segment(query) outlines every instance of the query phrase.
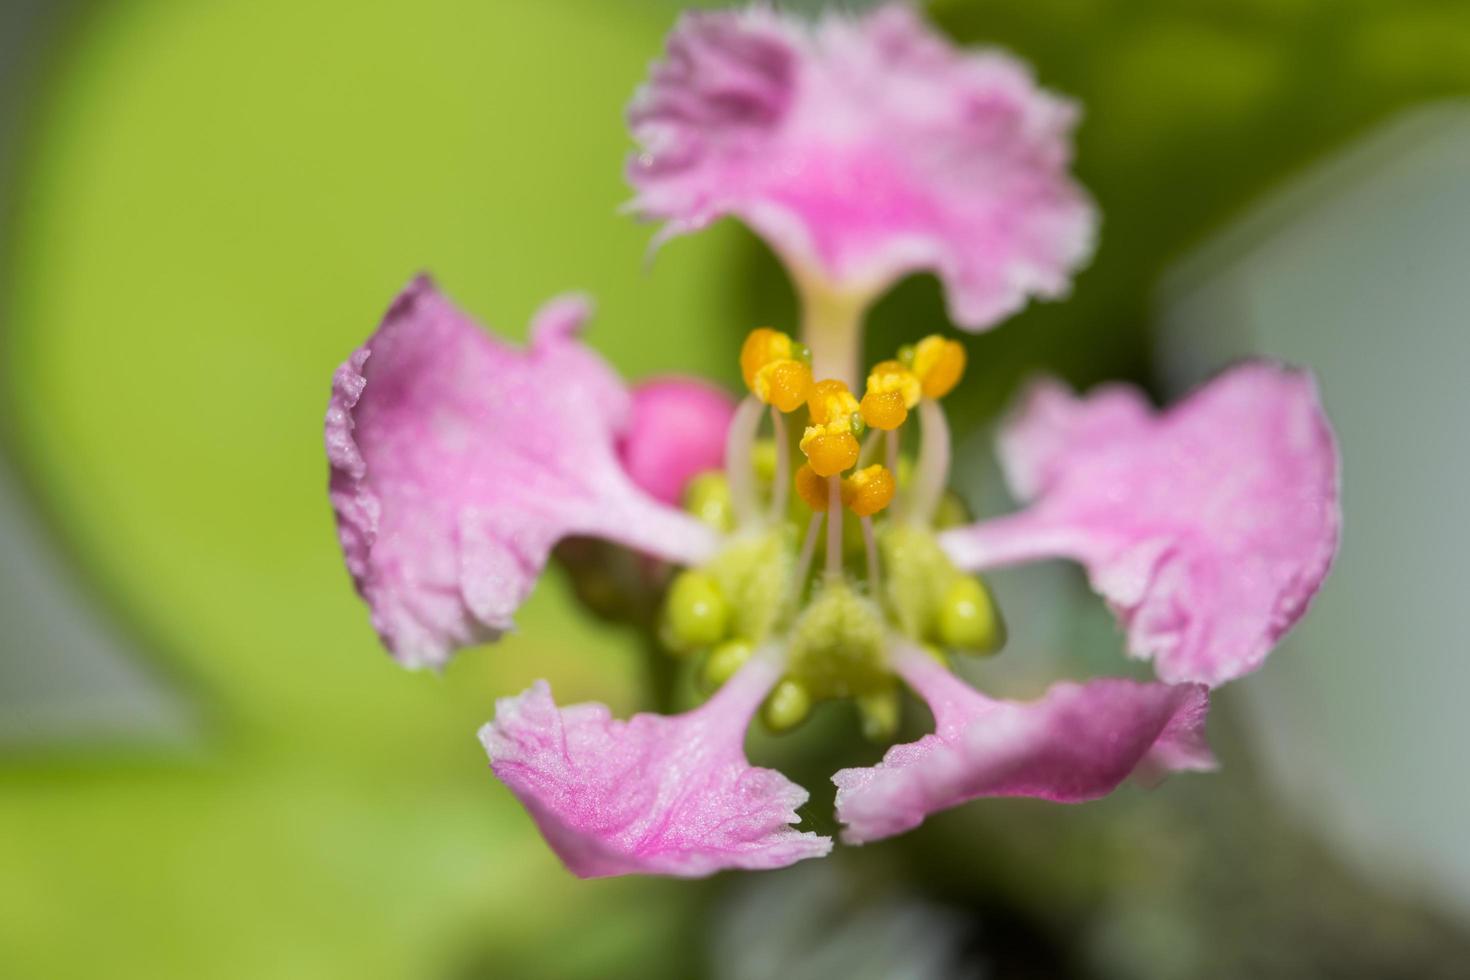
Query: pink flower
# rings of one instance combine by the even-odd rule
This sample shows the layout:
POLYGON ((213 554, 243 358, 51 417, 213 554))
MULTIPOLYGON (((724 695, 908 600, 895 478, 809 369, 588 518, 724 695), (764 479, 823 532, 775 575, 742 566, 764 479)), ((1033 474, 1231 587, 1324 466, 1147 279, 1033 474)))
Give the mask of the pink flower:
MULTIPOLYGON (((731 678, 705 706, 672 719, 646 714, 618 723, 598 704, 557 709, 545 684, 503 702, 481 734, 496 774, 521 798, 558 854, 580 876, 647 872, 697 877, 725 868, 772 868, 827 852, 831 840, 792 828, 806 793, 775 772, 750 767, 741 749, 745 730, 760 705, 777 726, 798 721, 812 698, 859 694, 865 711, 878 712, 900 678, 930 701, 938 726, 935 736, 893 750, 876 769, 839 772, 839 814, 855 844, 913 827, 929 812, 983 795, 1026 795, 1069 803, 1106 794, 1137 769, 1151 774, 1210 765, 1202 740, 1206 701, 1202 686, 1105 681, 1056 687, 1034 706, 994 701, 966 687, 913 646, 922 641, 969 643, 939 625, 957 576, 928 530, 933 490, 923 479, 948 452, 937 400, 923 400, 917 481, 904 492, 904 518, 871 524, 867 577, 848 581, 838 522, 829 527, 826 573, 809 573, 822 513, 811 514, 799 555, 778 481, 734 511, 747 515, 727 536, 646 494, 621 466, 616 447, 628 446, 631 397, 603 363, 575 339, 586 306, 559 300, 538 316, 529 349, 521 352, 491 339, 420 277, 394 302, 377 333, 339 370, 326 425, 333 493, 348 564, 388 648, 406 665, 441 664, 453 648, 504 631, 558 538, 572 533, 602 536, 676 564, 697 566, 670 589, 669 629, 709 648, 705 673, 731 678), (689 582, 722 612, 713 628, 678 606, 689 582), (904 556, 927 543, 931 554, 912 568, 904 556)), ((690 459, 708 465, 712 444, 735 470, 751 465, 752 397, 733 422, 711 393, 663 383, 636 439, 664 440, 659 419, 666 419, 675 450, 658 450, 664 470, 687 474, 690 459)), ((1075 448, 1036 431, 1027 460, 1038 486, 1058 482, 1075 448)), ((1166 482, 1187 474, 1145 446, 1129 465, 1166 482)), ((940 538, 960 557, 989 531, 979 525, 940 538)), ((733 494, 758 492, 750 479, 730 480, 733 494)), ((1258 399, 1273 418, 1286 419, 1272 400, 1258 399)), ((1200 528, 1174 527, 1176 534, 1194 541, 1200 528)), ((863 514, 855 475, 850 507, 863 514)), ((1236 426, 1243 452, 1252 433, 1236 426)))
POLYGON ((699 229, 725 215, 737 216, 767 240, 806 291, 874 297, 910 271, 933 270, 944 282, 954 323, 977 331, 1020 309, 1030 297, 1057 298, 1067 293, 1071 274, 1093 251, 1097 214, 1083 191, 1069 178, 1070 134, 1078 115, 1075 105, 1037 88, 1026 66, 1001 52, 958 52, 905 5, 889 5, 856 20, 832 13, 813 25, 765 8, 684 14, 628 114, 641 149, 629 162, 628 176, 637 193, 631 207, 640 216, 665 222, 658 241, 699 229))
MULTIPOLYGON (((895 737, 905 685, 931 706, 934 733, 890 749, 878 766, 837 772, 837 814, 855 845, 906 831, 934 812, 986 796, 1025 796, 1072 804, 1108 794, 1130 777, 1212 768, 1204 733, 1209 686, 1254 670, 1305 611, 1335 555, 1339 523, 1337 447, 1309 374, 1267 363, 1241 364, 1162 414, 1122 386, 1079 398, 1052 382, 1034 387, 1001 434, 1001 460, 1023 510, 962 528, 938 527, 952 454, 942 399, 963 378, 964 347, 933 334, 859 375, 862 309, 901 273, 936 268, 960 322, 983 327, 1034 295, 1057 295, 1089 245, 1093 213, 1065 175, 1070 108, 1037 91, 1022 68, 996 55, 958 55, 900 7, 856 21, 829 18, 809 30, 766 10, 686 16, 632 114, 646 151, 634 168, 639 208, 680 233, 732 212, 766 234, 795 271, 805 307, 800 338, 767 327, 753 331, 737 356, 749 394, 738 404, 701 382, 664 378, 630 391, 578 337, 588 309, 578 298, 555 300, 538 314, 524 350, 492 338, 420 277, 395 300, 375 334, 336 373, 326 423, 331 495, 348 569, 389 652, 407 667, 441 666, 455 650, 505 632, 560 539, 599 537, 648 557, 625 585, 646 609, 659 602, 658 636, 710 695, 693 711, 618 721, 599 703, 558 708, 545 681, 500 703, 480 735, 495 775, 517 796, 568 869, 583 877, 636 873, 699 877, 729 868, 774 868, 829 852, 831 839, 798 829, 806 792, 776 772, 751 766, 741 745, 752 718, 783 732, 823 700, 852 699, 870 738, 895 737), (1060 682, 1031 704, 993 700, 946 670, 946 655, 994 655, 1004 644, 1004 623, 978 570, 1053 556, 1077 560, 1122 620, 1133 655, 1153 658, 1162 682, 1060 682)), ((591 549, 603 572, 611 580, 626 566, 612 549, 591 549)))

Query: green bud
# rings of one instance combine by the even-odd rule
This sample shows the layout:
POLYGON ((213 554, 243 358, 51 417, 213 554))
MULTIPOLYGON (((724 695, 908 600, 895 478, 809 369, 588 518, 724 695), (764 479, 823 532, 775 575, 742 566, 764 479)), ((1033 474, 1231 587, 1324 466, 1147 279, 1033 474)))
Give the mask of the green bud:
POLYGON ((666 647, 673 653, 680 654, 710 646, 725 638, 730 618, 730 609, 717 584, 711 576, 699 571, 685 571, 676 577, 665 598, 661 636, 666 647))
POLYGON ((753 651, 752 645, 743 640, 735 639, 723 642, 710 651, 701 671, 701 685, 708 692, 712 693, 720 688, 747 662, 753 651))
POLYGON ((791 730, 805 720, 812 707, 812 698, 807 688, 799 682, 788 678, 778 683, 766 700, 762 710, 762 719, 771 730, 778 733, 791 730))
POLYGON ((862 732, 865 738, 875 742, 886 742, 892 739, 898 728, 900 717, 900 699, 896 688, 889 689, 856 697, 856 704, 860 715, 862 732))
POLYGON ((733 506, 728 481, 723 472, 711 471, 696 476, 688 485, 684 494, 684 509, 703 522, 717 530, 727 532, 734 528, 733 506))
POLYGON ((810 366, 812 356, 810 348, 806 345, 799 342, 793 342, 791 353, 792 358, 810 366))
POLYGON ((953 490, 946 490, 937 506, 934 518, 934 524, 935 530, 943 530, 968 524, 973 520, 968 508, 962 499, 953 490))
POLYGON ((865 421, 859 412, 854 412, 850 414, 849 422, 852 434, 856 438, 861 438, 866 431, 867 426, 865 421))
POLYGON ((1005 627, 988 589, 979 579, 969 576, 959 576, 946 589, 938 610, 938 637, 945 646, 960 650, 985 654, 994 653, 1003 646, 1006 638, 1005 627))
POLYGON ((905 344, 898 349, 897 354, 897 360, 906 367, 912 368, 916 355, 916 346, 912 344, 905 344))

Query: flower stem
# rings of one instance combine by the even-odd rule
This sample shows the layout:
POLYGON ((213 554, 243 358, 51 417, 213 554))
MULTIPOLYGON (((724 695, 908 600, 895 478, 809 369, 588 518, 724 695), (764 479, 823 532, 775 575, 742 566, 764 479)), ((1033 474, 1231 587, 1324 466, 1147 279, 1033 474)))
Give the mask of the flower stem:
POLYGON ((797 291, 802 304, 801 340, 811 349, 813 377, 819 380, 831 378, 843 381, 852 389, 858 383, 863 341, 863 319, 873 297, 870 292, 835 292, 822 281, 797 277, 797 291))
POLYGON ((904 518, 911 523, 926 525, 930 523, 948 479, 951 452, 949 428, 944 413, 937 400, 925 397, 919 404, 921 435, 915 475, 905 503, 904 518))
POLYGON ((840 578, 842 574, 842 551, 843 511, 841 497, 840 477, 831 475, 828 479, 829 487, 829 498, 827 514, 827 532, 826 573, 829 578, 840 578))
POLYGON ((812 514, 799 555, 793 580, 794 586, 792 601, 794 605, 798 605, 814 556, 818 536, 824 516, 822 512, 812 514))
POLYGON ((774 477, 771 496, 769 517, 771 524, 780 524, 785 517, 790 481, 790 447, 784 419, 780 410, 773 405, 770 410, 773 430, 773 439, 776 453, 774 477))
POLYGON ((880 596, 880 570, 872 518, 864 515, 861 520, 865 551, 868 579, 868 585, 869 595, 875 597, 880 596))
POLYGON ((753 465, 753 449, 761 418, 762 403, 753 396, 747 396, 738 407, 728 429, 725 456, 725 470, 737 526, 747 527, 755 520, 758 512, 753 465))

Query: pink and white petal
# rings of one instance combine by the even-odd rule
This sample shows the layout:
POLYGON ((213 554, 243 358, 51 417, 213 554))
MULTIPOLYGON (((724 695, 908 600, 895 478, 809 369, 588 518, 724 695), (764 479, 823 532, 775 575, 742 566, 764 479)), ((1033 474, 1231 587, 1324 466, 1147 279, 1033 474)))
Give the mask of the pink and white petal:
POLYGON ((1126 628, 1131 655, 1154 659, 1159 677, 1168 682, 1197 681, 1217 685, 1258 668, 1284 633, 1301 618, 1331 567, 1340 534, 1338 446, 1310 374, 1268 362, 1249 362, 1227 371, 1164 413, 1145 412, 1140 397, 1114 387, 1081 399, 1050 385, 1032 394, 1001 435, 1002 461, 1012 486, 1035 497, 1027 510, 944 533, 940 541, 957 565, 975 570, 1049 557, 1071 557, 1086 566, 1092 585, 1110 602, 1126 628))
POLYGON ((636 485, 655 498, 669 504, 678 504, 689 480, 703 471, 720 469, 724 464, 725 436, 735 412, 735 401, 725 390, 695 379, 668 376, 641 383, 633 389, 630 419, 618 449, 624 467, 636 485))
POLYGON ((574 874, 585 878, 638 873, 700 878, 728 868, 771 869, 829 853, 831 839, 792 828, 808 793, 773 770, 751 767, 744 754, 743 737, 751 717, 781 672, 769 656, 756 656, 704 706, 678 716, 639 714, 625 722, 614 720, 604 705, 587 703, 558 709, 545 681, 516 697, 498 701, 495 720, 479 731, 494 772, 524 804, 550 845, 574 874))
POLYGON ((1209 691, 1202 685, 1169 685, 1113 679, 1053 685, 1038 702, 1020 703, 993 700, 971 688, 925 654, 911 649, 900 654, 896 667, 908 683, 928 701, 936 721, 936 731, 916 742, 892 747, 876 767, 840 770, 832 779, 838 788, 836 806, 845 842, 861 844, 911 830, 932 813, 983 797, 1032 797, 1060 803, 1077 803, 1106 796, 1134 772, 1152 780, 1169 771, 1214 769, 1215 763, 1203 736, 1209 691))
POLYGON ((639 491, 623 470, 615 449, 631 412, 628 393, 605 362, 576 340, 588 306, 575 296, 553 301, 536 316, 529 348, 519 350, 492 337, 451 304, 426 276, 418 278, 397 297, 374 336, 336 372, 326 423, 326 446, 331 467, 330 496, 348 569, 371 610, 373 624, 394 657, 406 666, 442 665, 457 647, 500 636, 530 591, 555 542, 571 533, 604 537, 679 563, 699 562, 715 545, 707 527, 639 491))
POLYGON ((957 50, 905 5, 894 4, 857 19, 832 13, 814 25, 764 8, 685 14, 669 38, 667 53, 635 97, 628 118, 641 148, 628 165, 635 214, 666 222, 658 240, 703 227, 722 216, 736 216, 761 234, 810 288, 871 297, 910 271, 933 270, 944 283, 952 317, 961 327, 984 330, 1036 297, 1055 298, 1068 292, 1072 272, 1092 255, 1096 210, 1069 174, 1071 133, 1078 115, 1075 105, 1039 89, 1025 66, 1002 53, 957 50))
POLYGON ((1123 384, 1104 385, 1090 392, 1085 399, 1079 398, 1063 383, 1053 378, 1042 378, 1030 385, 1005 421, 997 439, 997 452, 1005 478, 1015 498, 1023 502, 1033 500, 1063 473, 1072 454, 1087 447, 1131 438, 1151 424, 1153 410, 1139 389, 1123 384))

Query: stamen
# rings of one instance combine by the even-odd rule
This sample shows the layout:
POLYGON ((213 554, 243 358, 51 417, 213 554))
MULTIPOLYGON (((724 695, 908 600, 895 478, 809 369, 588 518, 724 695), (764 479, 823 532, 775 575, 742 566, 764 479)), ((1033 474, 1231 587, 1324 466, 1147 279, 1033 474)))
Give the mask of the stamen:
POLYGON ((880 571, 872 518, 864 515, 860 520, 864 542, 869 594, 875 597, 881 595, 880 571))
POLYGON ((813 561, 817 540, 823 521, 823 510, 814 513, 809 523, 798 558, 793 579, 793 604, 799 605, 799 600, 813 561))
POLYGON ((807 401, 812 382, 809 366, 800 361, 793 359, 779 359, 766 364, 756 373, 752 391, 758 398, 782 412, 794 411, 807 401))
POLYGON ((837 579, 842 577, 842 538, 843 516, 841 480, 835 476, 829 476, 828 484, 826 575, 830 579, 837 579))
POLYGON ((846 423, 832 423, 827 426, 808 426, 799 445, 808 459, 809 465, 820 476, 827 477, 834 476, 854 466, 858 459, 861 448, 846 423))
POLYGON ((913 372, 920 380, 924 396, 930 399, 942 398, 956 386, 964 373, 967 358, 965 348, 959 342, 936 335, 929 335, 915 346, 912 358, 913 372))
POLYGON ((725 456, 725 469, 729 487, 732 506, 738 527, 747 527, 756 520, 758 513, 752 453, 761 419, 763 406, 760 400, 749 395, 739 405, 728 429, 725 456))
POLYGON ((945 415, 938 401, 926 398, 920 404, 921 438, 915 475, 907 496, 903 516, 909 522, 925 525, 930 523, 947 482, 951 455, 950 435, 945 415))
POLYGON ((886 433, 885 444, 887 468, 897 475, 900 444, 900 428, 896 428, 886 433))
POLYGON ((773 405, 770 413, 772 424, 776 455, 776 466, 773 481, 769 517, 771 522, 778 524, 785 518, 787 506, 790 463, 789 458, 790 446, 782 411, 773 405))
POLYGON ((844 382, 831 378, 813 383, 808 396, 808 406, 811 422, 816 425, 825 425, 841 419, 846 419, 859 412, 860 405, 844 382))
POLYGON ((887 360, 875 365, 868 376, 866 391, 861 403, 861 413, 865 422, 874 428, 890 430, 902 425, 908 413, 919 401, 923 393, 919 377, 898 360, 887 360))
POLYGON ((892 472, 881 465, 871 465, 854 473, 843 485, 843 503, 860 517, 869 517, 887 508, 892 501, 896 491, 896 482, 892 472))
POLYGON ((816 474, 823 477, 834 476, 855 465, 861 452, 857 439, 861 423, 856 401, 843 383, 832 378, 813 384, 808 403, 811 424, 807 426, 799 445, 816 474))
POLYGON ((828 506, 828 489, 827 478, 820 476, 808 465, 804 464, 798 470, 793 481, 798 495, 813 512, 824 512, 828 506))
POLYGON ((796 351, 790 337, 784 333, 763 326, 752 331, 747 335, 740 353, 740 365, 744 382, 749 390, 755 391, 757 376, 761 369, 776 361, 794 359, 796 351))

